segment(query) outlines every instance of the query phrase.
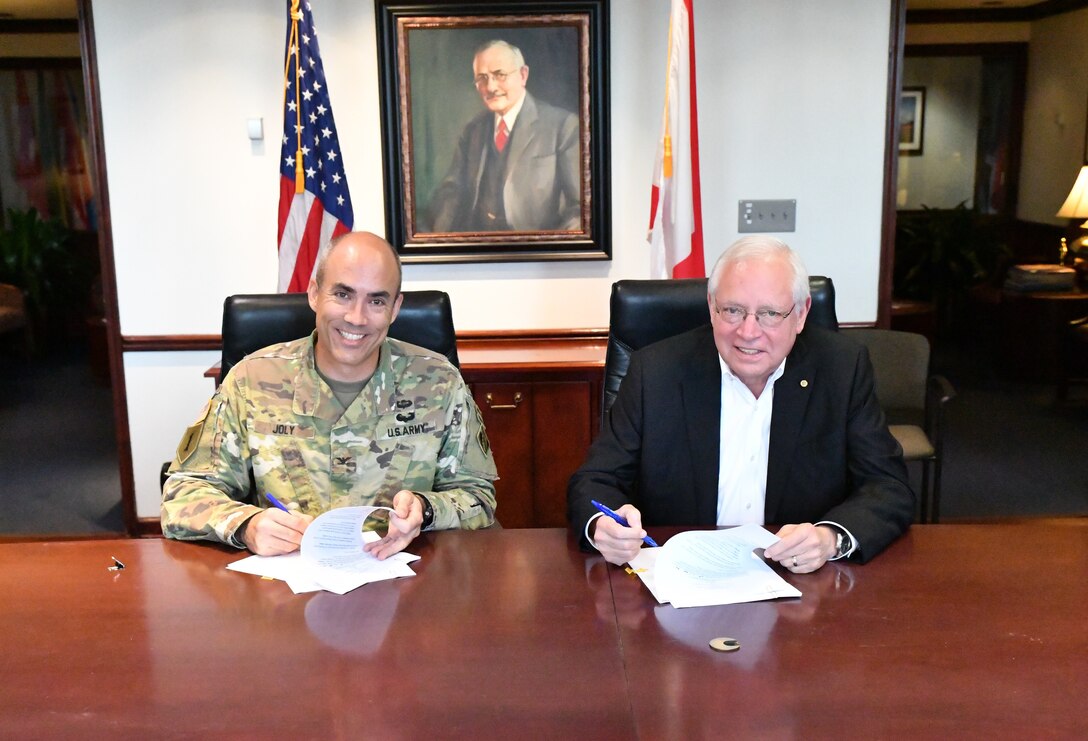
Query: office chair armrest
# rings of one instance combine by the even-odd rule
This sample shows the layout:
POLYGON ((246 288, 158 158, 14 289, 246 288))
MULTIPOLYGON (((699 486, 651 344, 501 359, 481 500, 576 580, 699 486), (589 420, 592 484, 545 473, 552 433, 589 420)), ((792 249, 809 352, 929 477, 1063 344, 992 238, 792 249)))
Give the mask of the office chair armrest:
POLYGON ((944 417, 943 410, 946 404, 956 396, 956 391, 950 382, 942 375, 936 374, 929 377, 927 383, 926 418, 926 429, 933 442, 935 448, 940 449, 943 436, 944 417))
POLYGON ((931 401, 937 405, 942 406, 956 397, 956 391, 949 381, 943 375, 935 374, 928 379, 928 393, 931 401))

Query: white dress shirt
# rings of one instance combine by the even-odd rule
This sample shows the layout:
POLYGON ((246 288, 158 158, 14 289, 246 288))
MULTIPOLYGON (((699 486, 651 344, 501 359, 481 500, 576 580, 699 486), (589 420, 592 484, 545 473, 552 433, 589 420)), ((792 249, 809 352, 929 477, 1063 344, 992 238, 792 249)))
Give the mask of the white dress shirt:
MULTIPOLYGON (((732 372, 719 355, 722 373, 718 492, 716 524, 720 526, 733 526, 747 524, 764 525, 764 521, 771 421, 775 383, 784 373, 785 360, 771 375, 758 399, 732 372)), ((832 521, 819 521, 815 525, 827 525, 842 531, 846 537, 844 552, 830 560, 846 557, 856 549, 857 541, 845 527, 832 521)))
POLYGON ((783 375, 785 361, 772 373, 762 393, 756 398, 748 387, 735 376, 719 355, 722 372, 718 490, 716 523, 720 526, 733 526, 747 524, 764 525, 765 500, 771 419, 775 381, 783 375))

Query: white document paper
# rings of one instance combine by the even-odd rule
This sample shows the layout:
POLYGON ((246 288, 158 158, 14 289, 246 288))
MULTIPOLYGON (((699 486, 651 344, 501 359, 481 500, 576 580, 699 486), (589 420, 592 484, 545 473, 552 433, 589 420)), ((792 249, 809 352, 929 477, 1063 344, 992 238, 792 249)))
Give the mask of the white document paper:
POLYGON ((284 580, 295 593, 325 590, 342 595, 366 583, 415 575, 408 564, 420 558, 416 555, 400 552, 382 561, 363 550, 364 544, 381 538, 376 532, 363 532, 362 527, 365 520, 376 511, 391 509, 382 507, 359 506, 333 509, 317 517, 309 526, 303 535, 300 551, 278 556, 251 556, 227 565, 230 570, 284 580))
POLYGON ((758 548, 766 548, 780 539, 757 525, 745 525, 727 530, 683 532, 673 537, 661 548, 643 548, 630 564, 659 603, 670 603, 676 608, 740 603, 801 596, 801 592, 781 578, 764 560, 752 552, 758 548))

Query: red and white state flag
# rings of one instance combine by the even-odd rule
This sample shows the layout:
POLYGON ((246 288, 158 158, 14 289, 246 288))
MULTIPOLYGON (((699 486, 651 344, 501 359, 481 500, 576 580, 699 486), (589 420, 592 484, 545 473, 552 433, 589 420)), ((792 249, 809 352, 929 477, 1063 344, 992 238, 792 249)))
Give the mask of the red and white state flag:
POLYGON ((288 24, 284 79, 284 126, 280 164, 281 171, 278 224, 279 266, 278 292, 302 292, 307 290, 318 250, 333 237, 352 230, 353 214, 347 182, 309 2, 288 0, 288 24))
POLYGON ((657 150, 651 196, 651 214, 649 240, 651 247, 651 278, 692 278, 705 276, 701 211, 698 147, 694 37, 692 0, 672 0, 669 34, 667 84, 661 134, 657 150))

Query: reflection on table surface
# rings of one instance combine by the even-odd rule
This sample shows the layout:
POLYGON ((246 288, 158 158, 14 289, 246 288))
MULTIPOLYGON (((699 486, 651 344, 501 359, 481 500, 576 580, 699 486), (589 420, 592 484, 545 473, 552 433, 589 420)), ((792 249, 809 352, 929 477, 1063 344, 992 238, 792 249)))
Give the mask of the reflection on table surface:
MULTIPOLYGON (((679 610, 644 599, 637 578, 617 569, 610 573, 638 733, 644 738, 712 736, 726 728, 739 737, 800 738, 839 736, 846 727, 853 737, 959 737, 966 731, 991 737, 1084 736, 1088 718, 1079 708, 1088 679, 1088 643, 1081 626, 1088 597, 1088 519, 996 525, 936 525, 916 527, 868 565, 833 562, 813 574, 797 575, 775 568, 804 594, 801 599, 679 610), (709 640, 720 635, 738 639, 742 649, 729 655, 705 649, 709 640)), ((659 543, 675 530, 649 528, 659 543)))
MULTIPOLYGON (((934 736, 971 732, 999 736, 1084 735, 1088 722, 1079 708, 1088 678, 1088 644, 1081 624, 1088 597, 1088 521, 1072 520, 1003 525, 919 526, 866 566, 835 562, 810 575, 781 574, 804 593, 801 599, 680 610, 656 603, 637 578, 579 551, 563 530, 506 530, 426 534, 414 543, 416 577, 366 585, 346 595, 292 594, 285 584, 227 571, 224 566, 244 554, 219 546, 157 539, 0 544, 0 572, 9 602, 0 613, 5 689, 0 695, 0 736, 100 735, 108 727, 111 736, 237 734, 243 737, 457 737, 517 734, 530 737, 653 738, 747 735, 776 738, 850 734, 934 736), (710 638, 737 637, 741 651, 724 655, 708 649, 710 638), (126 564, 124 571, 107 571, 114 555, 126 564)), ((650 530, 659 543, 676 530, 650 530)))

